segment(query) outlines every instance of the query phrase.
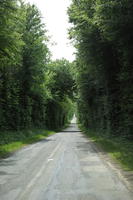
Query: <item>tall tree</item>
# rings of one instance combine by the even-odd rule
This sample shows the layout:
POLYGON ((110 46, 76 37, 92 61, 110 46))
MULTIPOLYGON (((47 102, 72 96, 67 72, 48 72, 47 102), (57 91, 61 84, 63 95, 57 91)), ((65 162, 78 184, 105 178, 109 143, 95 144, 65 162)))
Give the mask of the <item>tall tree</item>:
POLYGON ((48 85, 50 90, 51 96, 50 94, 49 100, 46 107, 46 122, 47 126, 55 129, 62 127, 68 123, 72 116, 74 111, 73 104, 73 95, 75 86, 75 82, 72 76, 71 70, 73 66, 73 63, 71 63, 68 61, 64 59, 60 59, 62 60, 58 60, 50 62, 48 66, 49 75, 50 79, 48 85))
POLYGON ((131 123, 132 91, 132 87, 128 87, 132 79, 132 51, 133 45, 131 40, 132 36, 132 24, 133 18, 131 14, 133 9, 131 1, 127 1, 123 0, 119 1, 111 0, 73 0, 68 12, 70 21, 74 24, 73 28, 70 31, 70 38, 74 38, 77 51, 77 81, 79 96, 78 106, 79 110, 79 117, 80 121, 85 127, 89 127, 111 133, 112 134, 122 134, 131 137, 131 131, 132 127, 131 123))
POLYGON ((23 40, 25 44, 22 57, 23 57, 23 65, 21 71, 21 87, 20 102, 22 110, 21 109, 22 117, 23 115, 21 125, 25 126, 29 126, 33 125, 38 126, 44 122, 45 116, 45 108, 46 94, 44 85, 44 81, 46 68, 46 64, 49 58, 49 51, 47 47, 47 43, 48 39, 46 36, 46 31, 41 21, 41 16, 36 6, 29 4, 25 6, 26 19, 25 20, 25 27, 23 36, 23 40))
POLYGON ((4 1, 0 1, 0 127, 5 129, 6 128, 14 128, 16 125, 15 120, 16 114, 18 107, 18 93, 19 89, 18 80, 14 81, 16 78, 16 76, 21 65, 21 55, 23 43, 19 29, 19 8, 16 0, 2 0, 4 1))

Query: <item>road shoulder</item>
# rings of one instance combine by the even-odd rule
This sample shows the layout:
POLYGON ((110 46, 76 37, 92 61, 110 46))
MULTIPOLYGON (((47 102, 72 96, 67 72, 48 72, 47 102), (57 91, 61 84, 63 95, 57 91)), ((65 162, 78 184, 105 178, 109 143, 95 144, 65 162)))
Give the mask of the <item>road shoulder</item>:
POLYGON ((93 140, 84 134, 83 133, 84 137, 85 137, 89 140, 93 148, 98 154, 106 166, 108 166, 119 178, 124 184, 131 193, 133 194, 133 171, 124 170, 118 162, 109 155, 109 153, 105 152, 101 146, 93 141, 93 140))

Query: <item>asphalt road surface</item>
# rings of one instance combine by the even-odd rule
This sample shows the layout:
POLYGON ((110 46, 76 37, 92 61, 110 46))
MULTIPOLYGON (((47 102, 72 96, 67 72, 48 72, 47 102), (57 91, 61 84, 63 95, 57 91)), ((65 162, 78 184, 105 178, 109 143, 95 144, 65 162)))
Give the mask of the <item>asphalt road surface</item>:
POLYGON ((15 153, 15 154, 8 158, 0 160, 0 200, 133 200, 133 198, 127 188, 114 172, 105 163, 105 161, 100 158, 98 153, 95 150, 88 139, 85 138, 80 132, 76 126, 76 124, 71 124, 71 126, 63 132, 61 132, 49 137, 45 140, 39 142, 35 144, 30 145, 15 153))

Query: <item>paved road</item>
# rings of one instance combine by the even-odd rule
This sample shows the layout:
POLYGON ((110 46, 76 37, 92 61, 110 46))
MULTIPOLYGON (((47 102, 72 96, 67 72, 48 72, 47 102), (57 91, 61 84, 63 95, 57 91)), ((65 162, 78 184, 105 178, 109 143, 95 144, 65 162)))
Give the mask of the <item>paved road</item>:
POLYGON ((90 142, 82 135, 74 124, 65 131, 61 133, 58 133, 42 141, 32 145, 30 145, 17 152, 9 158, 0 161, 0 200, 129 200, 133 199, 125 186, 117 176, 101 159, 98 154, 93 148, 90 142))

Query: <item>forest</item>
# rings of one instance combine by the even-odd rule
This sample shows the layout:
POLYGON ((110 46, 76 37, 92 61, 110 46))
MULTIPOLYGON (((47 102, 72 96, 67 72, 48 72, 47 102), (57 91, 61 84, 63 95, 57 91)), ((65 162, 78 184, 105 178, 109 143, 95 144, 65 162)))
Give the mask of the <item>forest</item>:
POLYGON ((133 125, 132 121, 133 109, 133 87, 132 83, 133 77, 133 4, 131 0, 73 0, 71 5, 68 11, 69 19, 73 26, 69 31, 69 36, 77 50, 75 65, 76 76, 75 77, 77 88, 77 113, 80 124, 86 129, 91 129, 101 134, 107 135, 112 135, 112 137, 119 136, 124 138, 133 139, 133 125))
POLYGON ((19 134, 21 130, 43 129, 50 130, 59 130, 69 124, 74 112, 76 112, 78 122, 83 129, 96 131, 100 135, 125 138, 131 140, 133 139, 133 125, 132 121, 133 105, 133 88, 132 84, 133 70, 133 11, 133 2, 129 0, 72 0, 71 6, 68 9, 69 22, 73 25, 69 30, 69 37, 71 41, 76 49, 76 58, 74 62, 63 59, 52 61, 51 54, 48 45, 50 39, 47 35, 46 25, 41 22, 41 13, 35 5, 31 5, 19 0, 1 0, 0 3, 0 140, 0 144, 7 143, 10 139, 8 138, 10 131, 19 134))
POLYGON ((45 26, 41 21, 41 15, 36 6, 28 4, 15 0, 4 0, 0 2, 0 13, 1 17, 0 30, 0 64, 1 62, 0 71, 0 130, 15 130, 36 127, 47 127, 51 129, 56 129, 65 125, 71 117, 72 109, 71 110, 72 100, 72 90, 74 83, 70 70, 71 63, 64 59, 52 62, 48 45, 49 39, 46 33, 45 26))

